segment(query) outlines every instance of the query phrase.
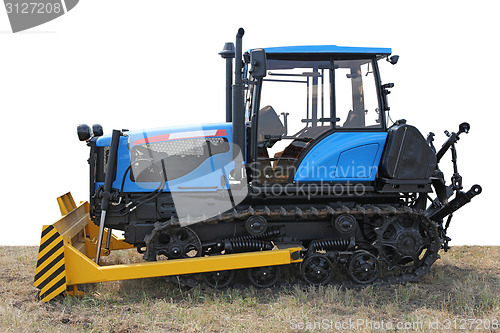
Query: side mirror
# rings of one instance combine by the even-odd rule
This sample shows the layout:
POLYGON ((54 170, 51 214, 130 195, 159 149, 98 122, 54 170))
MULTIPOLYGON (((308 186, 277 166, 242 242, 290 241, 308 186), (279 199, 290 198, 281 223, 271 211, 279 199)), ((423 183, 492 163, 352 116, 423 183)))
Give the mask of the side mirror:
POLYGON ((391 63, 393 65, 397 64, 397 63, 399 59, 399 55, 394 55, 392 56, 387 58, 387 61, 391 63))
POLYGON ((266 64, 266 57, 265 50, 263 49, 256 49, 251 51, 250 56, 250 63, 251 67, 249 71, 251 75, 255 78, 261 78, 266 76, 267 69, 266 64))
POLYGON ((459 132, 457 134, 465 133, 469 133, 470 127, 469 123, 465 122, 459 125, 459 132))

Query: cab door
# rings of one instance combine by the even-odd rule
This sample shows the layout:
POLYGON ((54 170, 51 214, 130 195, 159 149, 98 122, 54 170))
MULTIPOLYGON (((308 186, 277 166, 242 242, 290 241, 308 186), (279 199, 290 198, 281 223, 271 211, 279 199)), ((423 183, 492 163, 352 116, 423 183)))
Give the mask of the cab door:
POLYGON ((374 66, 375 58, 340 60, 330 58, 322 60, 267 59, 268 74, 261 82, 258 110, 254 112, 253 126, 257 126, 254 154, 254 178, 260 184, 358 180, 373 180, 385 144, 386 134, 383 114, 380 110, 379 87, 374 66))

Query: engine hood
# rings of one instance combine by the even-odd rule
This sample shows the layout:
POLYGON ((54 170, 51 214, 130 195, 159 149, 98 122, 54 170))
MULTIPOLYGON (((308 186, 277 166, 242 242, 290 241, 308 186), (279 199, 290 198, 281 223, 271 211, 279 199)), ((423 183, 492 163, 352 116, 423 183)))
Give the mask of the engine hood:
MULTIPOLYGON (((226 137, 230 143, 232 140, 232 123, 212 123, 214 124, 191 125, 175 126, 131 131, 125 132, 128 138, 128 142, 130 147, 138 145, 175 140, 179 140, 195 138, 210 137, 226 137)), ((111 137, 111 133, 100 137, 96 141, 96 146, 101 147, 110 145, 111 137)))

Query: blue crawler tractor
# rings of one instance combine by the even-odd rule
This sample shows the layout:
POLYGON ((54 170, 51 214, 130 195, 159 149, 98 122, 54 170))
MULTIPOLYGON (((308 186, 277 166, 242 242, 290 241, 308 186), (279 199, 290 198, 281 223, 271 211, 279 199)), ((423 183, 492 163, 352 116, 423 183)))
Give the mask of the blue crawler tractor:
MULTIPOLYGON (((126 242, 136 247, 147 261, 185 259, 300 247, 298 271, 303 280, 312 284, 341 283, 347 285, 365 285, 375 283, 400 283, 418 281, 439 256, 439 250, 448 248, 447 232, 453 213, 482 191, 478 184, 465 192, 457 169, 456 144, 460 136, 469 131, 470 125, 462 122, 457 132, 447 133, 447 140, 440 149, 434 148, 432 132, 425 139, 418 129, 401 120, 389 122, 387 96, 393 83, 382 84, 378 64, 379 60, 397 64, 398 57, 388 48, 341 47, 336 45, 279 47, 242 51, 243 29, 239 29, 235 43, 226 43, 220 55, 226 60, 226 122, 212 124, 133 131, 117 130, 105 136, 101 126, 78 125, 78 137, 90 147, 90 218, 100 228, 96 257, 97 264, 102 247, 109 247, 109 238, 103 236, 104 228, 123 231, 126 242), (438 165, 447 151, 451 152, 454 169, 449 185, 438 165)), ((259 287, 273 286, 280 278, 280 266, 250 267, 247 275, 252 284, 259 287)), ((233 279, 234 270, 203 273, 203 282, 211 286, 228 286, 233 279)))

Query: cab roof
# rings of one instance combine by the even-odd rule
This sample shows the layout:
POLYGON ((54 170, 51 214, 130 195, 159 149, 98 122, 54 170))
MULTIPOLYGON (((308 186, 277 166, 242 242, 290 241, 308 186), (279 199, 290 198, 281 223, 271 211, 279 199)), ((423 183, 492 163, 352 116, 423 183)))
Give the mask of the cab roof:
POLYGON ((332 45, 306 45, 304 46, 293 46, 275 47, 265 48, 266 54, 284 54, 282 55, 289 54, 360 54, 377 55, 380 57, 384 57, 391 54, 392 52, 391 48, 383 48, 361 47, 351 47, 332 45))

